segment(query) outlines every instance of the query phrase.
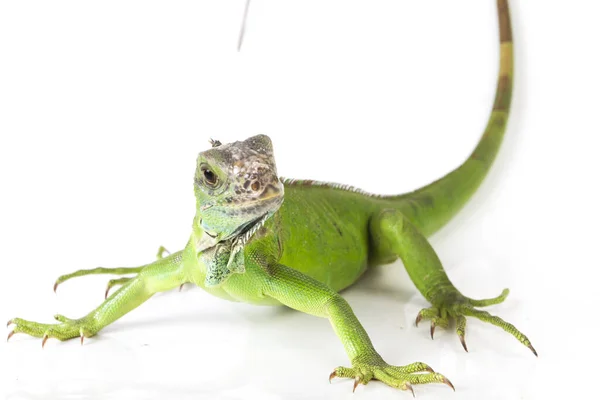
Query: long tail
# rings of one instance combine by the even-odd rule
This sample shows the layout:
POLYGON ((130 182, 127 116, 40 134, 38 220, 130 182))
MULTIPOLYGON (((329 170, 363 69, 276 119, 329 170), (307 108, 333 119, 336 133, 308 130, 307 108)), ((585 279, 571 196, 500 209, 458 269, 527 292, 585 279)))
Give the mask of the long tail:
POLYGON ((510 18, 507 0, 497 0, 500 40, 500 65, 495 99, 490 117, 486 128, 477 146, 468 159, 456 169, 440 179, 415 191, 394 198, 395 205, 426 235, 432 234, 448 222, 467 202, 482 182, 490 168, 499 150, 504 134, 508 118, 511 100, 513 76, 513 50, 510 18))

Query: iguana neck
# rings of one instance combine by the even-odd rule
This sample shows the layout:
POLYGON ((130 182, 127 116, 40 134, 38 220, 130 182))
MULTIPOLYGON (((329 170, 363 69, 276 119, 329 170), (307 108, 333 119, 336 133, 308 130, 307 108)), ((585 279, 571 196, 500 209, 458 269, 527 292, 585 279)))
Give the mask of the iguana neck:
POLYGON ((194 220, 193 234, 197 253, 197 257, 201 259, 206 267, 205 285, 208 287, 213 287, 221 285, 228 277, 234 273, 245 273, 245 267, 243 251, 246 244, 252 237, 265 223, 274 213, 268 213, 240 227, 235 234, 224 240, 219 240, 214 236, 203 230, 198 215, 194 220))

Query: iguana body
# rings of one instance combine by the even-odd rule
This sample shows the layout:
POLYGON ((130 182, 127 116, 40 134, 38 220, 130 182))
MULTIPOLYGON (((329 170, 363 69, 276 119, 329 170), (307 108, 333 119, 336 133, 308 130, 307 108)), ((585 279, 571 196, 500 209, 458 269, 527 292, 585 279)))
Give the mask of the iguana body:
POLYGON ((456 330, 463 344, 467 316, 472 316, 501 327, 535 352, 528 339, 511 324, 476 308, 502 302, 508 293, 507 289, 496 299, 474 300, 462 295, 451 283, 426 237, 438 230, 460 210, 483 180, 499 149, 504 133, 509 111, 512 83, 512 42, 507 1, 498 0, 500 35, 500 67, 496 97, 488 125, 477 147, 462 165, 441 179, 412 193, 396 196, 375 196, 350 187, 305 180, 278 179, 270 139, 263 135, 225 145, 213 141, 213 148, 199 155, 194 185, 197 202, 197 208, 190 240, 183 250, 163 258, 161 250, 158 261, 136 268, 82 270, 59 278, 56 285, 72 277, 98 273, 137 274, 133 277, 110 281, 108 286, 123 285, 95 310, 81 319, 73 320, 57 315, 58 324, 41 324, 16 318, 8 322, 16 324, 12 333, 21 332, 34 336, 64 340, 76 337, 89 337, 141 304, 157 292, 167 291, 190 281, 218 297, 262 305, 284 305, 317 316, 328 318, 346 350, 352 365, 335 369, 331 376, 355 378, 355 385, 377 379, 391 386, 407 390, 412 384, 438 382, 450 384, 446 378, 423 363, 416 363, 401 367, 388 365, 375 350, 367 334, 347 303, 338 293, 358 280, 367 268, 401 259, 415 285, 433 307, 420 311, 416 322, 423 318, 431 320, 431 335, 436 326, 446 327, 451 319, 456 320, 456 330))

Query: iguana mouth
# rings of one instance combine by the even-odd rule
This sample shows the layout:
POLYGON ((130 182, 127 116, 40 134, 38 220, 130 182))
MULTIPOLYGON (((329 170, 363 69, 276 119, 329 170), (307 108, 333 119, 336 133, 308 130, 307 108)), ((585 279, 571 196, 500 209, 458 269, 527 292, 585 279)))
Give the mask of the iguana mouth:
POLYGON ((200 208, 201 211, 204 211, 214 206, 216 204, 214 203, 208 203, 201 207, 200 208))
POLYGON ((240 209, 255 207, 259 207, 263 205, 267 206, 274 203, 283 201, 283 184, 280 188, 270 185, 257 197, 243 198, 230 197, 216 201, 210 202, 200 207, 202 212, 215 206, 220 207, 231 207, 231 204, 237 204, 240 209))
POLYGON ((244 237, 242 241, 246 242, 263 223, 272 215, 277 211, 285 199, 281 194, 270 196, 265 200, 260 200, 249 202, 238 208, 228 207, 224 204, 212 203, 206 204, 203 208, 203 212, 213 207, 219 209, 217 212, 226 217, 243 219, 248 218, 246 221, 242 222, 230 233, 225 236, 219 236, 225 232, 214 231, 210 226, 205 223, 203 218, 201 223, 203 231, 212 239, 217 239, 219 243, 244 237))

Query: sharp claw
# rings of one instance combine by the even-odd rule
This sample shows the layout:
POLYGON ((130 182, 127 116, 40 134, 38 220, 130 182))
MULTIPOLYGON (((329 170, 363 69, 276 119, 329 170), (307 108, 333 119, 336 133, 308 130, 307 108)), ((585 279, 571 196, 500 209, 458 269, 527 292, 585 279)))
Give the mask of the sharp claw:
POLYGON ((354 393, 356 389, 360 382, 360 378, 358 377, 356 377, 354 383, 353 389, 353 393, 354 393))
POLYGON ((8 334, 7 339, 7 343, 15 333, 16 332, 12 331, 8 334))
POLYGON ((181 292, 184 285, 185 284, 181 284, 179 288, 179 292, 181 292))
POLYGON ((430 366, 426 366, 426 371, 430 373, 435 373, 435 372, 430 366))
POLYGON ((466 344, 464 335, 459 335, 459 338, 463 347, 466 352, 468 352, 468 349, 466 344))
POLYGON ((84 335, 82 334, 80 334, 80 344, 83 345, 84 341, 84 335))
POLYGON ((329 383, 331 383, 332 379, 338 376, 337 375, 337 374, 335 370, 330 374, 329 379, 329 383))
POLYGON ((538 355, 536 351, 530 343, 527 347, 531 350, 536 357, 538 357, 538 355))
POLYGON ((49 335, 48 337, 48 334, 45 333, 43 337, 42 344, 42 348, 44 348, 45 344, 48 339, 49 335))
POLYGON ((58 285, 59 285, 59 282, 55 282, 55 283, 53 287, 53 291, 56 293, 58 285))
POLYGON ((8 321, 6 325, 7 328, 12 324, 16 323, 12 320, 14 319, 12 319, 8 321))
POLYGON ((447 385, 455 391, 455 388, 453 384, 445 377, 443 377, 443 379, 442 383, 446 384, 447 385))
POLYGON ((415 323, 418 328, 419 321, 420 322, 422 320, 422 316, 420 312, 419 312, 416 318, 416 319, 415 323))
POLYGON ((432 340, 434 339, 434 334, 436 326, 434 321, 431 322, 430 332, 432 340))
POLYGON ((407 382, 405 385, 406 386, 406 390, 410 390, 413 396, 414 399, 415 395, 413 388, 411 384, 407 382))
POLYGON ((110 289, 110 286, 108 286, 105 291, 105 299, 107 299, 110 289))

